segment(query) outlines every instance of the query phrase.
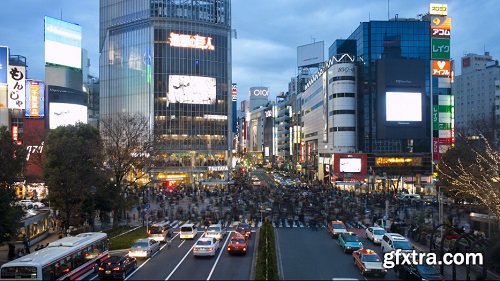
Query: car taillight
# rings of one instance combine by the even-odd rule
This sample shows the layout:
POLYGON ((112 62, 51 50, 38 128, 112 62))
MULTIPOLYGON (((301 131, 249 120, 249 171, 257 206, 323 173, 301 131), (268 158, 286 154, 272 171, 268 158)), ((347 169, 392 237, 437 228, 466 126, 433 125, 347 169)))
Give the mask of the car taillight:
POLYGON ((99 267, 98 269, 99 271, 103 271, 105 269, 103 267, 99 267))
POLYGON ((115 267, 111 270, 115 271, 119 271, 120 269, 120 267, 115 267))
POLYGON ((246 248, 244 246, 243 251, 246 251, 246 248))
POLYGON ((230 251, 231 251, 231 247, 228 247, 227 250, 230 251))

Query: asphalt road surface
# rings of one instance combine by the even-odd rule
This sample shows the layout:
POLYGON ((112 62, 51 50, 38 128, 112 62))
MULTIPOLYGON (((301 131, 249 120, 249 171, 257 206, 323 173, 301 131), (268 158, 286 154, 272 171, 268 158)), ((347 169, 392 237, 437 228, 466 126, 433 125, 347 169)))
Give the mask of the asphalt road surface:
MULTIPOLYGON (((227 244, 233 232, 234 228, 228 229, 228 233, 220 242, 220 247, 215 257, 194 257, 192 253, 192 248, 196 241, 203 236, 203 230, 199 227, 197 237, 192 240, 180 240, 177 233, 172 239, 170 245, 163 244, 160 251, 155 254, 152 258, 144 259, 138 259, 138 265, 137 269, 128 275, 126 280, 249 280, 255 246, 255 233, 252 233, 248 251, 246 255, 231 255, 227 253, 227 244)), ((99 279, 94 273, 88 277, 88 280, 97 280, 99 279)), ((117 254, 125 255, 128 252, 124 251, 117 254)))

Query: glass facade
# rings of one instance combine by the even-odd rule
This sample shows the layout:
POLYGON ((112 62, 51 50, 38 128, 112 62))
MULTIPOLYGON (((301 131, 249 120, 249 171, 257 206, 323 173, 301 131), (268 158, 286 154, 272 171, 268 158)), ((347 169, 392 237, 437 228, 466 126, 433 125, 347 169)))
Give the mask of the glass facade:
MULTIPOLYGON (((389 21, 378 21, 362 22, 358 28, 347 38, 356 40, 356 48, 350 51, 364 60, 361 67, 358 101, 358 115, 359 129, 358 138, 359 150, 370 153, 402 153, 407 146, 407 140, 387 139, 377 139, 377 133, 376 114, 377 80, 376 65, 377 61, 385 56, 423 60, 426 66, 425 81, 425 96, 429 98, 431 93, 430 84, 430 33, 429 22, 415 19, 398 19, 389 21)), ((413 141, 413 152, 430 153, 431 149, 431 140, 430 135, 425 138, 413 141)), ((330 52, 335 52, 335 46, 332 45, 330 52)))
POLYGON ((168 178, 168 174, 175 174, 175 180, 187 182, 204 179, 222 179, 226 168, 214 168, 214 166, 227 166, 230 156, 231 91, 231 43, 230 0, 200 0, 196 1, 174 0, 111 0, 101 2, 101 28, 100 32, 101 60, 100 68, 101 84, 101 99, 100 110, 102 118, 120 112, 140 112, 151 120, 150 129, 157 141, 160 154, 156 166, 160 178, 168 178))

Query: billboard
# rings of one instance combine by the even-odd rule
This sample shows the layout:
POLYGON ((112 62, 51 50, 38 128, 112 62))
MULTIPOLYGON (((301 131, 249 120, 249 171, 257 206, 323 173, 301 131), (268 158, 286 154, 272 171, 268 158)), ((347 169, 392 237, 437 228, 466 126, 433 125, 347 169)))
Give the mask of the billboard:
POLYGON ((250 90, 250 96, 252 99, 257 98, 263 98, 267 100, 269 96, 269 88, 267 87, 251 87, 250 90))
POLYGON ((343 153, 333 153, 331 161, 332 169, 334 177, 333 178, 337 180, 348 181, 360 181, 364 180, 367 174, 367 154, 361 153, 353 153, 349 154, 343 153))
POLYGON ((199 104, 215 104, 216 100, 216 79, 211 77, 192 76, 180 75, 169 75, 169 89, 167 96, 168 103, 176 103, 199 104))
POLYGON ((432 75, 437 76, 441 76, 450 77, 451 75, 451 61, 447 60, 432 60, 432 75))
POLYGON ((437 17, 432 17, 431 22, 431 37, 436 38, 450 38, 451 34, 451 18, 449 17, 441 17, 435 16, 437 17))
POLYGON ((45 113, 45 84, 41 81, 30 80, 26 80, 26 87, 27 91, 26 98, 25 117, 30 117, 35 118, 40 117, 44 117, 45 113))
POLYGON ((324 62, 324 41, 317 42, 297 47, 297 66, 300 67, 315 65, 319 64, 324 62))
POLYGON ((45 123, 45 119, 26 119, 24 123, 24 144, 26 148, 27 152, 26 161, 26 168, 25 175, 28 182, 40 182, 43 178, 43 149, 46 132, 45 123))
POLYGON ((434 3, 430 3, 429 12, 430 15, 441 15, 446 16, 448 13, 448 8, 447 4, 434 3))
POLYGON ((450 39, 446 38, 431 38, 431 59, 436 60, 449 60, 450 58, 450 39))
POLYGON ((87 124, 87 106, 83 105, 65 103, 61 103, 51 102, 49 105, 49 125, 50 129, 54 129, 60 126, 74 125, 79 122, 87 124))
POLYGON ((417 92, 386 92, 386 121, 407 122, 411 121, 418 122, 422 121, 422 94, 417 92))
POLYGON ((12 66, 8 65, 8 80, 7 78, 8 85, 8 100, 7 105, 9 109, 25 109, 26 95, 26 78, 25 76, 26 72, 26 68, 23 66, 12 66))
POLYGON ((234 83, 232 85, 231 93, 232 97, 232 101, 235 102, 237 101, 237 92, 238 94, 237 85, 238 84, 234 83))
POLYGON ((54 18, 45 16, 45 62, 48 64, 52 64, 66 66, 74 68, 81 69, 81 51, 82 31, 81 26, 54 18))
POLYGON ((339 171, 342 173, 357 173, 361 172, 362 165, 361 162, 361 158, 340 158, 339 161, 339 171))
POLYGON ((7 71, 8 65, 9 51, 8 47, 4 46, 0 46, 0 84, 7 84, 7 71))

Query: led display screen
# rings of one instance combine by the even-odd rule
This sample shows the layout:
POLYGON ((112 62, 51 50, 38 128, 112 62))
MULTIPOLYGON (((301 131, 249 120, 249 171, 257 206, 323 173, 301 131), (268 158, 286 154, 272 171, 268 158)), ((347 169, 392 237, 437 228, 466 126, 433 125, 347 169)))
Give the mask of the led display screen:
POLYGON ((81 47, 82 31, 81 26, 46 16, 45 19, 45 63, 66 66, 81 69, 81 47))
POLYGON ((361 158, 340 158, 339 161, 339 171, 342 173, 357 173, 361 172, 362 164, 361 158))
POLYGON ((421 93, 413 92, 386 92, 386 121, 392 121, 411 122, 422 121, 422 100, 421 93))
POLYGON ((49 105, 49 125, 50 129, 54 129, 60 126, 73 125, 79 122, 87 124, 87 106, 74 104, 62 103, 57 103, 51 102, 49 105))
POLYGON ((169 75, 169 91, 167 94, 168 103, 205 104, 215 104, 216 98, 216 79, 211 77, 190 76, 180 75, 169 75))

